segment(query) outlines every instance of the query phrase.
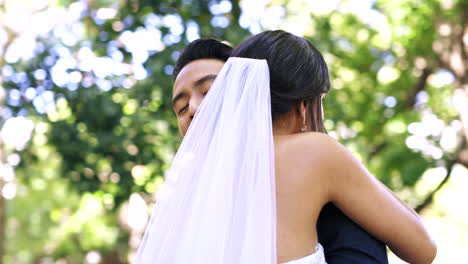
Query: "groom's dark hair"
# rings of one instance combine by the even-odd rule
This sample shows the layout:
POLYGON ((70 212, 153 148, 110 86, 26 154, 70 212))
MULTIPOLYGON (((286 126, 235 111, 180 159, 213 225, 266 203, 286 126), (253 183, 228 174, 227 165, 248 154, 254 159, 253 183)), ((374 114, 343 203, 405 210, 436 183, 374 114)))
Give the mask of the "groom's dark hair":
POLYGON ((233 48, 225 44, 214 39, 197 39, 189 44, 183 51, 180 55, 175 65, 173 73, 174 81, 182 69, 184 67, 191 62, 200 59, 217 59, 225 62, 229 58, 233 48))

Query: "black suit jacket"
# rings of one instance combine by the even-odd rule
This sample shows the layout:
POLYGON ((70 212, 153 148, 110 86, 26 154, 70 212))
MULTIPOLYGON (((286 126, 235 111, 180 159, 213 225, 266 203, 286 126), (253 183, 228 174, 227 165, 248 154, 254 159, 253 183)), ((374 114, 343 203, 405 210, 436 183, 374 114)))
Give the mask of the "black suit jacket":
POLYGON ((388 264, 388 258, 385 244, 374 237, 367 232, 341 212, 333 203, 328 203, 321 211, 317 224, 318 239, 325 251, 326 260, 328 264, 388 264))

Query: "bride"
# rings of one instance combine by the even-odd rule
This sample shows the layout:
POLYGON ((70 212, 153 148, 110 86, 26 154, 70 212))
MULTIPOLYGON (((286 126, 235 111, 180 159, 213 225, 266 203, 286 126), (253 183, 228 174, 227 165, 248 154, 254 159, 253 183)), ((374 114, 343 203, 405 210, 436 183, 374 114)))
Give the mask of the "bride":
POLYGON ((416 213, 392 194, 386 187, 373 177, 355 157, 335 140, 326 135, 322 122, 322 98, 330 89, 327 66, 320 53, 306 40, 283 31, 267 31, 248 39, 233 51, 232 55, 219 74, 197 112, 177 153, 162 189, 158 191, 158 199, 134 263, 207 263, 217 264, 258 263, 325 264, 323 250, 317 241, 316 222, 322 207, 332 201, 347 215, 369 232, 386 243, 397 256, 410 263, 431 263, 436 254, 436 248, 416 213))

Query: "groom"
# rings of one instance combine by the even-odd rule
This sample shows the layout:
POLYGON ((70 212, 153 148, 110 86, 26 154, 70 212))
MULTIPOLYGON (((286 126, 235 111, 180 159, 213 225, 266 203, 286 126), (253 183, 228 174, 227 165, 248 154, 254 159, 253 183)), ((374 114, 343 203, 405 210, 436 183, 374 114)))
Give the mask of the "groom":
MULTIPOLYGON (((181 54, 175 66, 173 76, 175 82, 173 90, 173 109, 177 116, 179 129, 184 137, 197 109, 217 75, 230 55, 232 48, 222 43, 212 39, 199 39, 189 44, 181 54)), ((318 241, 324 247, 326 260, 330 264, 388 264, 386 248, 385 244, 373 237, 346 216, 336 207, 330 202, 322 210, 317 223, 318 241)))

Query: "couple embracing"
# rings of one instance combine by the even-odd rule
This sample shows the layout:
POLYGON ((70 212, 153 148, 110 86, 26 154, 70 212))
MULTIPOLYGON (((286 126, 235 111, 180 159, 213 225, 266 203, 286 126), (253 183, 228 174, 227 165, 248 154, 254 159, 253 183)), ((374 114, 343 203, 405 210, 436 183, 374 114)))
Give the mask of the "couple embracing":
POLYGON ((186 47, 177 61, 174 72, 173 107, 183 139, 162 188, 158 190, 156 204, 141 244, 135 257, 135 263, 179 264, 321 264, 388 263, 386 245, 400 258, 410 263, 432 263, 436 253, 436 247, 418 215, 380 182, 343 146, 327 134, 323 124, 322 98, 330 91, 328 68, 320 52, 307 40, 284 31, 278 30, 264 32, 249 38, 234 49, 215 40, 209 39, 196 40, 186 47))

